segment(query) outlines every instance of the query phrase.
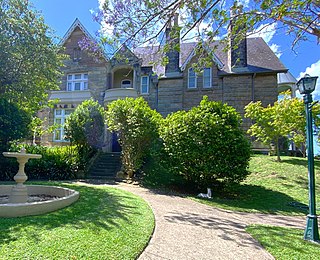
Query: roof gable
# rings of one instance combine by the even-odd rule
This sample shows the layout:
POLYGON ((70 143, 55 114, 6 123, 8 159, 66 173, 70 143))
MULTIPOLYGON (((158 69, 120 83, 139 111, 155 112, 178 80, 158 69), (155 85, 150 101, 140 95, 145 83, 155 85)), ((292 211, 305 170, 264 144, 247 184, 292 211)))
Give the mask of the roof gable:
POLYGON ((64 45, 71 35, 76 29, 77 27, 82 31, 85 36, 93 41, 94 41, 94 39, 82 24, 78 18, 75 19, 75 20, 68 30, 65 34, 61 41, 60 40, 60 45, 64 45))
MULTIPOLYGON (((88 39, 94 43, 96 42, 95 40, 83 25, 77 17, 75 20, 68 30, 65 34, 61 41, 60 40, 60 45, 62 46, 66 45, 68 41, 72 36, 72 35, 80 30, 83 35, 83 37, 88 39)), ((101 49, 101 54, 104 59, 107 60, 109 59, 101 49)))

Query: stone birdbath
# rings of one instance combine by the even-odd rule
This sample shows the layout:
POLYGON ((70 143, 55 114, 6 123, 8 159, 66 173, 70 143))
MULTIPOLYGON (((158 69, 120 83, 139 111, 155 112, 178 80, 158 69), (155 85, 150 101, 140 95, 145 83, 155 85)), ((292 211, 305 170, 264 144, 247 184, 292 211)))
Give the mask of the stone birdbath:
POLYGON ((12 189, 11 193, 9 197, 9 203, 26 203, 28 199, 28 190, 24 183, 28 178, 24 171, 25 167, 25 165, 28 161, 30 159, 39 159, 43 156, 39 154, 32 154, 26 153, 26 152, 25 148, 22 148, 20 152, 3 152, 4 157, 12 157, 16 158, 19 164, 19 168, 18 172, 14 177, 15 182, 17 183, 12 189))

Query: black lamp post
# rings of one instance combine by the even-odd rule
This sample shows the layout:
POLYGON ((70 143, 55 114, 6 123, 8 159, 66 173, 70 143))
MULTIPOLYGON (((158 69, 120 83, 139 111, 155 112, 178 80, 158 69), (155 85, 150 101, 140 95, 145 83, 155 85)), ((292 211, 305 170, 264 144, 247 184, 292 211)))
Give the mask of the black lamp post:
POLYGON ((306 114, 307 128, 306 126, 307 140, 308 164, 309 193, 309 213, 307 216, 307 222, 305 231, 304 235, 304 239, 315 242, 319 242, 319 237, 318 224, 316 212, 315 182, 314 165, 313 135, 312 118, 312 97, 311 93, 315 90, 316 82, 318 77, 312 77, 307 74, 297 82, 297 86, 299 90, 300 94, 302 94, 305 106, 306 114))

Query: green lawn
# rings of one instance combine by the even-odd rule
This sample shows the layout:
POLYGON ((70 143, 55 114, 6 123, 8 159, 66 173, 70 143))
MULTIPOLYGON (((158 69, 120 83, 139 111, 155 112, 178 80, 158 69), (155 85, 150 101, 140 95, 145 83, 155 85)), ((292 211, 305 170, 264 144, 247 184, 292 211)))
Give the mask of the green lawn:
POLYGON ((319 259, 320 244, 311 243, 303 240, 303 230, 289 228, 275 227, 266 226, 258 225, 253 225, 246 228, 246 231, 252 235, 256 239, 260 242, 263 247, 277 259, 283 259, 287 260, 294 259, 304 259, 313 260, 319 259))
MULTIPOLYGON (((193 199, 213 206, 237 211, 254 212, 273 213, 290 215, 301 214, 306 214, 307 210, 302 208, 290 206, 293 203, 299 203, 308 204, 308 184, 307 159, 303 158, 289 157, 283 156, 280 163, 275 161, 275 157, 260 155, 256 155, 251 158, 249 170, 251 173, 243 183, 234 186, 230 189, 226 191, 213 193, 213 200, 207 200, 195 198, 193 199)), ((315 161, 316 183, 316 194, 320 195, 320 161, 315 161)), ((317 200, 319 209, 320 196, 317 200)))
MULTIPOLYGON (((118 189, 102 186, 85 186, 72 184, 63 184, 63 186, 74 189, 80 192, 80 199, 74 204, 68 207, 52 213, 39 216, 15 218, 0 218, 0 259, 134 259, 141 253, 148 242, 152 233, 154 226, 154 217, 152 211, 146 202, 140 198, 130 193, 118 189)), ((62 185, 62 183, 53 183, 56 185, 62 185)))

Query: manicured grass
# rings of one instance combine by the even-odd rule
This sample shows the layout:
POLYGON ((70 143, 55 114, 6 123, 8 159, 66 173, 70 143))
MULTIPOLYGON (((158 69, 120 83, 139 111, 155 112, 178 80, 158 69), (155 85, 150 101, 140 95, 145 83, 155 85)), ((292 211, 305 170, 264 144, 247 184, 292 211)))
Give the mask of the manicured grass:
POLYGON ((266 226, 258 225, 253 225, 246 228, 246 231, 252 235, 256 239, 260 242, 263 247, 277 259, 284 259, 288 260, 293 259, 304 259, 313 260, 319 259, 320 244, 311 243, 303 240, 303 230, 289 228, 275 227, 266 226))
MULTIPOLYGON (((252 172, 242 184, 235 185, 227 190, 213 192, 213 199, 209 200, 194 198, 195 200, 217 207, 238 211, 252 212, 275 213, 290 215, 301 214, 306 214, 307 208, 302 208, 290 206, 291 203, 302 203, 308 205, 308 183, 307 158, 288 157, 282 156, 282 162, 276 162, 274 157, 262 155, 256 155, 251 158, 249 171, 252 172)), ((316 183, 316 195, 320 194, 320 161, 315 161, 316 183)), ((320 202, 318 196, 317 200, 319 209, 320 202)))
POLYGON ((154 219, 152 211, 146 202, 140 198, 130 193, 114 188, 102 186, 88 186, 71 184, 53 183, 53 184, 67 187, 76 190, 80 192, 80 199, 74 204, 68 207, 52 213, 44 215, 30 217, 12 218, 0 218, 0 259, 135 259, 141 253, 148 242, 152 233, 154 226, 154 219))

